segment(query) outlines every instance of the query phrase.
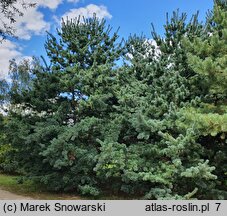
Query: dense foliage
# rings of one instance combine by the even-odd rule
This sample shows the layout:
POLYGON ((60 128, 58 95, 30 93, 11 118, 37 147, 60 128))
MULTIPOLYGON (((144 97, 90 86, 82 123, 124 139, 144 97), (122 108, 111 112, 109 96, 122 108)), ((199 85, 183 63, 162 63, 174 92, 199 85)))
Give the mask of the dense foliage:
POLYGON ((111 27, 107 26, 105 20, 100 20, 95 17, 87 19, 64 20, 56 38, 50 33, 45 45, 51 64, 41 64, 36 58, 31 62, 25 61, 19 64, 12 60, 10 68, 11 83, 7 85, 2 80, 1 98, 9 107, 6 117, 1 117, 0 122, 2 128, 0 155, 0 168, 4 170, 3 162, 8 158, 8 165, 17 166, 15 171, 19 171, 36 181, 45 185, 51 190, 60 191, 74 191, 82 194, 95 196, 108 193, 125 194, 147 199, 225 199, 227 195, 226 167, 227 157, 227 106, 227 73, 226 69, 227 57, 227 2, 222 0, 216 0, 214 6, 213 13, 210 13, 205 24, 198 23, 198 13, 188 22, 186 14, 175 11, 165 24, 165 34, 163 38, 158 35, 153 28, 152 40, 145 37, 132 36, 124 43, 120 42, 117 32, 112 33, 111 27))

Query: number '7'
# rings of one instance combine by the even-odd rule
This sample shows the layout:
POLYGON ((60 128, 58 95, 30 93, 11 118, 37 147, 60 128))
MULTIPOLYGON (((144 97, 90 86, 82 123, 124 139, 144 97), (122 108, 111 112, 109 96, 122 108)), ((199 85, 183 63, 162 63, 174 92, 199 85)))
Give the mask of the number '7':
POLYGON ((221 204, 222 203, 215 203, 217 206, 216 211, 218 211, 221 204))

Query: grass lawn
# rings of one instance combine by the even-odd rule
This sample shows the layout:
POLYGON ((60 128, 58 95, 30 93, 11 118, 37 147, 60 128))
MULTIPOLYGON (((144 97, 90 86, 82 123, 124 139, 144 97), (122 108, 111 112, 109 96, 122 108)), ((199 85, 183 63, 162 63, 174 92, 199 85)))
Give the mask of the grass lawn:
POLYGON ((127 197, 119 195, 115 195, 101 196, 96 198, 92 197, 78 196, 72 193, 60 193, 48 192, 43 189, 38 185, 35 184, 30 181, 23 181, 25 182, 19 184, 18 182, 18 178, 19 176, 8 175, 0 173, 0 189, 2 189, 13 193, 19 195, 26 196, 30 197, 34 199, 47 200, 90 200, 94 199, 103 200, 125 200, 136 199, 136 197, 127 197))
POLYGON ((34 199, 51 200, 77 200, 86 199, 79 196, 76 196, 72 194, 65 194, 49 192, 46 192, 39 187, 41 186, 38 186, 29 181, 26 181, 20 184, 19 185, 17 180, 18 176, 13 176, 2 174, 0 172, 0 188, 16 194, 24 196, 28 196, 34 199))

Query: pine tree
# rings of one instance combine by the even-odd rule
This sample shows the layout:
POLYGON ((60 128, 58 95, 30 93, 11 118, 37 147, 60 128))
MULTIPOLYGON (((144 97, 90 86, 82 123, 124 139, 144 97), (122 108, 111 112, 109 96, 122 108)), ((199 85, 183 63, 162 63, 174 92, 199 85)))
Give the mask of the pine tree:
POLYGON ((102 139, 104 135, 102 131, 105 127, 105 123, 111 121, 110 113, 114 111, 114 106, 117 102, 114 90, 117 75, 116 62, 120 58, 122 51, 121 43, 118 38, 117 32, 111 33, 111 27, 106 25, 105 20, 100 20, 95 17, 88 19, 79 19, 63 21, 61 29, 58 32, 58 39, 49 33, 45 46, 46 50, 52 64, 48 68, 37 63, 32 69, 32 73, 31 88, 22 88, 20 104, 24 105, 23 109, 28 111, 24 113, 11 113, 13 119, 8 126, 9 139, 14 147, 18 149, 17 159, 23 167, 28 175, 35 177, 34 179, 47 185, 49 189, 56 190, 78 190, 85 194, 89 193, 95 195, 99 193, 97 187, 97 178, 94 169, 100 145, 97 139, 102 139), (30 157, 25 157, 26 153, 30 157))
POLYGON ((227 155, 226 140, 227 126, 227 108, 226 104, 227 100, 227 73, 226 69, 227 65, 227 24, 226 20, 227 16, 227 1, 220 1, 215 1, 213 12, 212 16, 208 20, 209 30, 205 39, 202 37, 196 37, 191 40, 186 40, 185 44, 188 54, 188 62, 190 66, 195 72, 197 77, 203 80, 202 84, 197 83, 196 87, 201 96, 201 103, 186 109, 183 112, 186 120, 182 123, 181 127, 187 127, 191 124, 195 128, 200 138, 199 142, 204 146, 207 156, 210 161, 216 168, 215 174, 218 175, 217 186, 213 191, 219 196, 223 198, 227 195, 222 191, 226 191, 226 173, 227 169, 226 165, 227 155), (216 190, 221 188, 222 192, 216 190))
POLYGON ((165 36, 162 38, 152 29, 153 40, 132 35, 123 47, 119 40, 117 32, 113 33, 104 21, 96 18, 84 19, 79 18, 63 21, 56 37, 49 33, 45 46, 52 65, 36 61, 31 65, 25 62, 19 67, 14 61, 11 65, 11 76, 13 80, 9 93, 12 106, 7 117, 6 132, 6 139, 16 151, 13 156, 24 173, 53 191, 78 191, 82 194, 97 196, 101 193, 123 193, 149 199, 184 199, 199 198, 220 199, 224 198, 226 167, 222 165, 226 162, 225 132, 226 98, 226 85, 220 81, 225 79, 225 68, 221 66, 225 59, 225 24, 226 10, 225 1, 218 0, 214 8, 214 15, 208 17, 205 25, 198 23, 198 13, 187 23, 186 13, 180 14, 177 10, 167 21, 165 28, 165 36), (117 63, 124 53, 123 66, 117 63), (207 58, 211 63, 208 69, 207 58), (214 52, 217 47, 219 53, 214 52))
MULTIPOLYGON (((111 27, 106 25, 106 20, 99 20, 94 14, 94 18, 86 19, 79 17, 74 20, 69 20, 63 21, 61 30, 58 30, 58 34, 60 38, 59 43, 53 35, 49 34, 49 37, 45 45, 48 55, 53 64, 52 69, 52 73, 59 75, 60 79, 61 92, 67 97, 70 103, 71 117, 75 123, 78 117, 79 101, 84 100, 87 98, 90 103, 89 107, 92 107, 93 99, 92 94, 96 93, 100 93, 96 91, 102 91, 106 92, 106 96, 100 99, 100 103, 105 100, 112 97, 108 89, 108 85, 111 83, 115 76, 111 69, 119 58, 122 51, 121 44, 117 44, 118 37, 117 32, 111 34, 111 27), (106 85, 105 89, 101 89, 100 87, 106 85)), ((94 115, 91 110, 87 111, 94 115)), ((97 113, 97 110, 92 111, 97 113)), ((84 110, 83 112, 88 112, 84 110)))
POLYGON ((121 69, 123 73, 119 73, 118 90, 118 100, 119 104, 116 107, 119 115, 115 114, 115 121, 111 122, 111 129, 113 136, 107 136, 101 143, 101 150, 97 164, 95 169, 98 175, 103 176, 110 182, 120 182, 115 184, 115 189, 134 194, 139 194, 147 199, 187 199, 193 196, 199 197, 204 193, 201 184, 208 186, 216 177, 213 173, 214 167, 210 166, 203 156, 201 146, 196 141, 197 137, 193 129, 189 127, 188 130, 182 130, 177 126, 176 122, 180 117, 179 112, 182 107, 190 105, 190 101, 195 102, 196 90, 194 86, 191 87, 189 77, 192 77, 194 83, 194 72, 188 65, 186 52, 182 42, 185 37, 193 37, 203 35, 203 26, 197 22, 197 15, 195 15, 187 25, 185 14, 179 15, 179 12, 174 12, 170 20, 165 26, 166 32, 165 38, 160 38, 154 31, 153 34, 155 41, 147 40, 144 36, 140 37, 134 36, 130 38, 126 45, 128 51, 126 54, 126 65, 121 69))

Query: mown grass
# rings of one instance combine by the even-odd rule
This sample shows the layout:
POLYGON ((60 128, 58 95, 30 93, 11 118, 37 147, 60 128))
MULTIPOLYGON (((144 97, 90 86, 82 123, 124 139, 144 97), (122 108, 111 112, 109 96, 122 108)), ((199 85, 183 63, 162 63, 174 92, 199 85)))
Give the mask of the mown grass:
POLYGON ((28 180, 22 182, 24 183, 18 183, 18 177, 20 176, 14 176, 2 174, 0 174, 0 189, 6 190, 13 193, 24 196, 34 198, 32 199, 52 200, 74 200, 85 199, 84 197, 76 196, 72 194, 55 193, 51 192, 47 192, 40 186, 36 185, 30 181, 28 180))

